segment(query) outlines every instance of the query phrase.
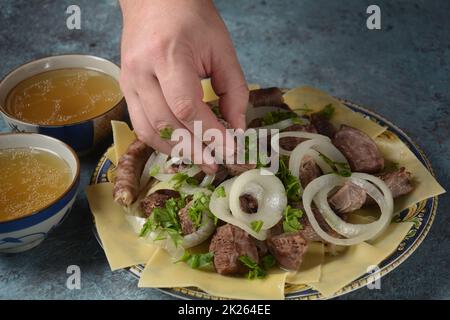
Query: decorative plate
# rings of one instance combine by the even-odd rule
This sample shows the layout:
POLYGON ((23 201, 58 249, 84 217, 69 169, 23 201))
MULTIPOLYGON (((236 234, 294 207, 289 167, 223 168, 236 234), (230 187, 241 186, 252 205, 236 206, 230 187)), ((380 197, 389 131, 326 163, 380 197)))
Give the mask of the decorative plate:
MULTIPOLYGON (((381 277, 393 270, 403 262, 417 249, 428 233, 434 220, 438 204, 438 197, 436 196, 416 204, 400 213, 397 221, 407 221, 414 222, 414 225, 406 236, 397 248, 392 254, 379 264, 379 270, 375 273, 367 273, 352 282, 333 295, 335 297, 348 293, 365 286, 373 279, 379 275, 381 277)), ((404 132, 389 121, 376 113, 354 103, 341 99, 340 101, 353 110, 360 113, 383 126, 389 128, 384 134, 394 135, 400 138, 433 175, 434 174, 430 163, 423 151, 404 132)), ((213 296, 195 287, 189 287, 185 288, 165 288, 157 289, 175 297, 183 299, 220 299, 220 297, 213 296)), ((304 285, 292 285, 286 284, 285 291, 285 295, 286 299, 300 299, 304 300, 313 299, 323 299, 320 293, 308 286, 304 285)), ((104 155, 100 160, 91 178, 91 184, 109 182, 111 178, 114 166, 104 155)), ((139 278, 144 266, 142 265, 137 265, 126 269, 136 277, 139 278)), ((95 227, 94 233, 101 246, 101 242, 95 227)))

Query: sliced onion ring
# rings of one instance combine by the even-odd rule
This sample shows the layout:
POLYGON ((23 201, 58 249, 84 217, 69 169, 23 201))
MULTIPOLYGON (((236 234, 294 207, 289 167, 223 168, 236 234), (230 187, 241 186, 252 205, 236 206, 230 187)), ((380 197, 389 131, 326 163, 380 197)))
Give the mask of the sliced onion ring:
POLYGON ((219 219, 223 221, 231 224, 240 228, 248 233, 255 238, 259 240, 265 240, 267 237, 267 230, 260 230, 260 232, 256 232, 247 224, 239 220, 232 215, 229 205, 229 198, 230 190, 236 178, 232 178, 221 183, 218 187, 223 187, 225 191, 226 197, 218 197, 215 191, 213 194, 212 194, 209 207, 212 213, 219 219))
POLYGON ((304 191, 302 198, 304 208, 312 227, 319 236, 326 241, 333 244, 347 246, 354 245, 365 241, 372 240, 379 236, 387 227, 392 219, 393 211, 393 200, 391 191, 382 180, 372 175, 361 173, 353 173, 351 177, 346 178, 332 174, 324 175, 310 182, 304 191), (346 182, 350 181, 365 189, 368 194, 377 202, 382 212, 380 218, 376 221, 370 224, 364 226, 347 223, 338 217, 329 206, 327 200, 323 195, 317 196, 322 190, 329 190, 346 182), (335 231, 348 237, 347 239, 336 238, 330 235, 321 228, 312 211, 311 204, 314 201, 327 222, 335 231))
POLYGON ((285 188, 281 181, 274 175, 266 170, 254 169, 245 172, 238 176, 231 187, 229 197, 229 206, 232 213, 235 218, 247 224, 250 224, 255 221, 263 221, 262 229, 266 230, 277 224, 282 217, 283 211, 287 205, 287 200, 285 188), (250 194, 255 197, 258 203, 258 208, 256 213, 247 213, 243 211, 240 205, 240 196, 244 194, 250 194))
POLYGON ((290 151, 285 149, 280 146, 279 141, 281 138, 292 137, 308 139, 313 139, 327 141, 325 142, 331 142, 330 138, 326 136, 314 133, 307 132, 293 131, 289 131, 285 132, 282 132, 275 135, 271 138, 271 142, 272 148, 282 155, 285 155, 290 156, 293 151, 290 151))
POLYGON ((333 171, 331 167, 320 157, 319 152, 329 158, 333 161, 348 164, 347 160, 339 150, 329 141, 322 139, 313 139, 302 142, 294 148, 289 159, 289 169, 292 175, 299 179, 300 169, 301 163, 304 156, 308 155, 312 156, 315 161, 320 167, 323 173, 329 173, 333 171))

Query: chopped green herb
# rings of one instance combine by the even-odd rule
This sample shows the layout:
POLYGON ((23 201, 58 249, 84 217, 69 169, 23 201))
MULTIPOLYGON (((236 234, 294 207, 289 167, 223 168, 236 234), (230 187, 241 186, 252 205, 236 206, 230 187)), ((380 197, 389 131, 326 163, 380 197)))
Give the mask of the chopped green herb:
POLYGON ((185 183, 196 186, 200 183, 197 180, 192 177, 190 177, 185 173, 178 172, 172 177, 170 181, 175 189, 177 190, 185 183))
POLYGON ((206 195, 203 193, 196 193, 194 196, 192 203, 188 210, 188 216, 192 222, 193 222, 196 227, 200 227, 201 226, 202 218, 204 212, 210 214, 211 214, 211 212, 209 208, 210 196, 206 195))
POLYGON ((211 109, 216 116, 216 117, 220 118, 224 118, 223 117, 220 110, 219 106, 215 106, 211 107, 211 109))
POLYGON ((334 173, 344 177, 350 177, 352 173, 350 167, 348 163, 339 162, 335 162, 320 152, 319 155, 330 167, 334 173))
POLYGON ((276 261, 274 257, 270 254, 265 256, 262 259, 262 265, 265 271, 271 268, 276 265, 276 261))
POLYGON ((191 268, 195 269, 199 269, 208 267, 212 266, 213 259, 214 255, 213 252, 211 252, 200 254, 195 254, 188 252, 190 251, 185 250, 184 254, 180 260, 177 262, 184 262, 188 264, 191 268))
POLYGON ((172 136, 174 129, 170 127, 165 127, 159 131, 160 135, 161 138, 166 140, 170 140, 172 136))
POLYGON ((146 236, 150 232, 156 232, 157 235, 156 240, 162 240, 167 238, 168 235, 172 239, 176 246, 181 245, 183 240, 181 228, 178 218, 178 211, 186 205, 184 198, 170 198, 165 202, 165 206, 162 208, 153 208, 152 213, 145 223, 142 228, 139 236, 142 237, 146 236))
POLYGON ((287 119, 292 119, 298 123, 301 123, 301 120, 296 113, 287 111, 274 111, 266 113, 262 119, 262 126, 266 126, 274 124, 287 119))
POLYGON ((331 105, 333 104, 327 104, 320 112, 319 110, 319 114, 325 118, 325 119, 330 120, 334 114, 335 110, 335 108, 331 105))
POLYGON ((299 209, 291 207, 289 204, 285 209, 283 213, 284 218, 283 223, 283 228, 284 232, 288 233, 295 232, 302 229, 303 227, 299 220, 303 215, 303 211, 299 209))
POLYGON ((225 198, 226 196, 225 188, 222 186, 221 186, 217 188, 216 187, 215 192, 218 198, 225 198))
POLYGON ((247 274, 247 278, 251 280, 256 279, 261 279, 265 277, 266 276, 266 272, 255 262, 249 257, 245 255, 239 257, 239 261, 241 261, 248 269, 249 267, 249 271, 247 274))
POLYGON ((156 165, 155 165, 153 166, 152 166, 149 172, 150 177, 151 176, 154 176, 160 172, 160 166, 156 165))
POLYGON ((281 157, 279 163, 279 169, 276 175, 282 182, 285 188, 288 200, 291 201, 300 201, 300 183, 298 179, 291 174, 286 163, 288 161, 286 157, 281 157))
POLYGON ((260 220, 256 220, 251 222, 251 226, 252 230, 253 230, 258 233, 261 229, 264 223, 264 222, 260 220))

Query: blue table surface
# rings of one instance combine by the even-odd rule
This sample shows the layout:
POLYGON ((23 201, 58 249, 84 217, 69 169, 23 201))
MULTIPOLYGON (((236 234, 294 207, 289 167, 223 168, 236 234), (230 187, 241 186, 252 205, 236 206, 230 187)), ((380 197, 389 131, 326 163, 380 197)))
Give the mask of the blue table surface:
MULTIPOLYGON (((370 31, 366 28, 366 9, 373 1, 360 0, 340 1, 313 0, 243 1, 218 0, 216 3, 231 33, 239 58, 248 81, 266 86, 292 87, 303 84, 315 86, 335 95, 370 107, 406 131, 424 150, 430 159, 439 181, 446 189, 450 189, 449 165, 450 157, 449 122, 450 28, 450 1, 375 1, 381 7, 382 30, 370 31)), ((0 299, 169 299, 172 297, 153 289, 137 289, 137 280, 125 271, 111 272, 103 251, 94 238, 89 206, 82 190, 68 219, 37 248, 21 254, 0 257, 0 299), (66 270, 68 265, 78 265, 81 269, 81 290, 69 290, 66 286, 67 275, 66 270)), ((36 58, 59 53, 83 53, 101 56, 120 63, 119 44, 121 28, 121 15, 116 0, 76 1, 82 11, 82 30, 67 30, 65 9, 74 1, 49 1, 1 0, 0 5, 0 77, 22 63, 36 58)), ((450 268, 449 197, 445 195, 440 198, 437 216, 430 233, 418 250, 398 268, 382 279, 381 290, 360 289, 338 299, 450 299, 450 268)), ((109 141, 94 153, 82 159, 82 187, 87 184, 97 161, 108 145, 109 141)), ((0 121, 0 131, 8 131, 4 124, 0 121)))

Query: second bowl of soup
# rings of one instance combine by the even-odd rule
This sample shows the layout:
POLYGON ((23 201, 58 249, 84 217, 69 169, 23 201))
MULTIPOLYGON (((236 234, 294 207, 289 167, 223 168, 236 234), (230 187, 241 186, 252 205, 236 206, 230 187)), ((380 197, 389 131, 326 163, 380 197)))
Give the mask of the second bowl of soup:
POLYGON ((23 65, 8 74, 0 83, 0 111, 7 125, 15 132, 33 132, 45 134, 59 139, 67 143, 79 154, 86 154, 111 133, 110 120, 122 120, 126 115, 126 105, 118 83, 120 68, 113 63, 105 59, 93 56, 83 55, 59 55, 36 60, 23 65))

